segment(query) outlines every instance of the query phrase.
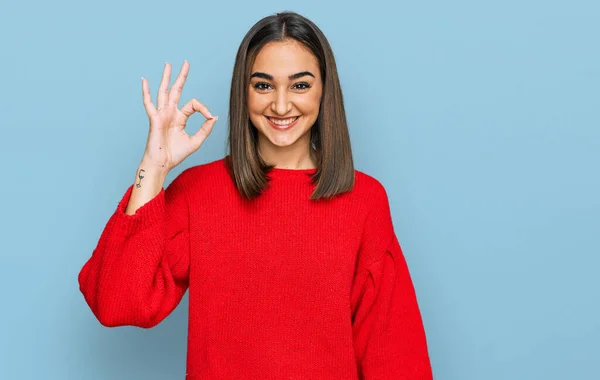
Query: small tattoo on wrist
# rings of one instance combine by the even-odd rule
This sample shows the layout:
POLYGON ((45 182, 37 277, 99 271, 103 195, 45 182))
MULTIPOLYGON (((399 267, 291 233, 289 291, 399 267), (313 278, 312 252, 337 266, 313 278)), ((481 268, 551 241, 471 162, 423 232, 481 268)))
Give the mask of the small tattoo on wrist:
POLYGON ((145 177, 141 175, 142 172, 146 172, 145 171, 144 169, 140 169, 140 171, 138 175, 140 182, 139 181, 136 185, 137 188, 140 188, 141 186, 141 179, 145 177))

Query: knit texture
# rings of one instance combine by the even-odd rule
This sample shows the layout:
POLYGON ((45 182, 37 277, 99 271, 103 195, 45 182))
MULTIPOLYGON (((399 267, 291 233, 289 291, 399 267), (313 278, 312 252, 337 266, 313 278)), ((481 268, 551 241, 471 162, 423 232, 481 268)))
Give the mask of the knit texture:
POLYGON ((134 185, 129 186, 106 225, 92 254, 81 270, 78 278, 81 292, 100 323, 110 327, 128 325, 150 328, 164 320, 179 303, 185 292, 189 289, 189 314, 186 380, 276 379, 429 380, 432 374, 425 334, 415 292, 404 256, 394 231, 387 194, 381 182, 357 169, 354 189, 329 200, 310 201, 309 197, 314 189, 310 177, 317 169, 272 169, 268 189, 253 201, 241 198, 222 159, 185 169, 166 188, 131 215, 124 214, 134 185))

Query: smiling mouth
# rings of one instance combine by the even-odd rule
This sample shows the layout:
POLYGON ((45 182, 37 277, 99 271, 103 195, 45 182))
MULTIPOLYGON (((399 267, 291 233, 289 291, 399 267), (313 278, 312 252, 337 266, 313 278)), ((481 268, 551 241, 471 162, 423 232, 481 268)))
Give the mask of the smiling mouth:
POLYGON ((270 122, 279 126, 284 126, 289 125, 295 122, 300 116, 297 116, 289 118, 272 118, 268 116, 265 116, 270 122))

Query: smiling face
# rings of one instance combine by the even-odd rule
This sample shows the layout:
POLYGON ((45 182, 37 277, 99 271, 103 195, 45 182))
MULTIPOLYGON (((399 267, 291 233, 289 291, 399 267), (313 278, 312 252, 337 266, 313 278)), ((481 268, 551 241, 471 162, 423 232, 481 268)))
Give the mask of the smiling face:
POLYGON ((269 163, 298 166, 307 166, 310 152, 310 130, 318 116, 322 92, 322 82, 317 58, 303 45, 295 40, 271 42, 263 47, 258 54, 252 67, 250 84, 248 90, 248 109, 251 122, 258 129, 258 147, 263 159, 269 163))

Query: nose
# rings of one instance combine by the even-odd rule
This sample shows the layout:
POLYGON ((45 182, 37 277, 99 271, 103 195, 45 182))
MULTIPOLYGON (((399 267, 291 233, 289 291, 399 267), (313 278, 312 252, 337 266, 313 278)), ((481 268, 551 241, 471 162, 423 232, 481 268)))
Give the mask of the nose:
POLYGON ((275 96, 271 105, 271 110, 278 115, 284 116, 286 114, 292 109, 292 105, 288 98, 288 94, 287 91, 276 91, 274 96, 275 96))

